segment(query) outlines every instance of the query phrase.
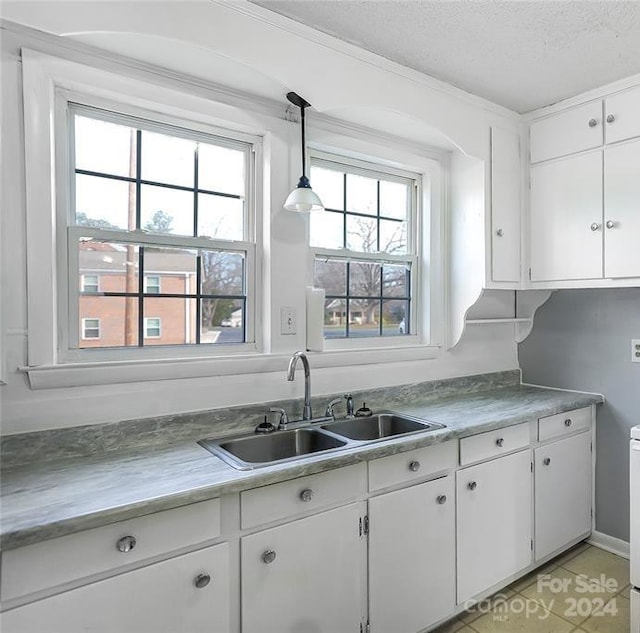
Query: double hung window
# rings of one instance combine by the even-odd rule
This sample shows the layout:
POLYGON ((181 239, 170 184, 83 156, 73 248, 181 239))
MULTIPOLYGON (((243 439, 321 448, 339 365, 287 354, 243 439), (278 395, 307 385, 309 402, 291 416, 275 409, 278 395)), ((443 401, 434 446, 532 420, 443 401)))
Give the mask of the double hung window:
POLYGON ((80 105, 69 104, 70 156, 70 198, 67 229, 68 311, 68 347, 72 354, 84 348, 138 348, 154 345, 193 346, 234 344, 254 341, 254 274, 255 246, 251 208, 252 192, 252 145, 247 142, 80 105), (232 329, 222 326, 231 319, 238 325, 232 329))
POLYGON ((314 258, 314 286, 325 289, 324 339, 347 339, 393 337, 408 337, 416 334, 416 289, 415 276, 417 272, 417 207, 419 175, 342 158, 313 155, 311 159, 311 182, 325 205, 325 212, 311 215, 310 239, 314 258))

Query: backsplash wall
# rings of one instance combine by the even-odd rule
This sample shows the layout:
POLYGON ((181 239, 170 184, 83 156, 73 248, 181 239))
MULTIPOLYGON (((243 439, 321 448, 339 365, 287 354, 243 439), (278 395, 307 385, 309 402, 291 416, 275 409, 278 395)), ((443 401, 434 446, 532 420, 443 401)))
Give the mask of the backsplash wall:
POLYGON ((615 289, 563 290, 555 292, 546 304, 538 311, 532 333, 519 347, 519 360, 523 375, 523 382, 568 389, 602 393, 607 401, 598 410, 596 449, 597 453, 596 480, 596 530, 628 542, 629 538, 629 440, 631 427, 640 424, 640 364, 631 363, 631 338, 640 339, 640 288, 615 289))

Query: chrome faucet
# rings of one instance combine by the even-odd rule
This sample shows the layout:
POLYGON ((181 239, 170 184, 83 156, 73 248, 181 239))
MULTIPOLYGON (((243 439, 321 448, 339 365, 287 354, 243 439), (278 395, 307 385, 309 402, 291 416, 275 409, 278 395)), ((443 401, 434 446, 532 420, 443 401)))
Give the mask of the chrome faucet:
POLYGON ((294 353, 289 362, 287 373, 287 381, 293 381, 295 377, 295 370, 298 359, 301 359, 304 368, 305 380, 305 391, 303 413, 302 420, 310 420, 313 418, 312 413, 311 403, 310 370, 309 363, 305 353, 301 351, 298 351, 294 353))

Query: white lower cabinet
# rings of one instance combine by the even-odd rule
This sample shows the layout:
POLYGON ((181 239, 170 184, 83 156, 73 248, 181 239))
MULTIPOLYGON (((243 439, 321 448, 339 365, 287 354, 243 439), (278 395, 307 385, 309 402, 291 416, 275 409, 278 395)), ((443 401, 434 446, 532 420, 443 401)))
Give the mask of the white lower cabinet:
POLYGON ((369 499, 370 534, 369 539, 369 613, 371 633, 415 633, 443 619, 454 611, 455 603, 455 488, 453 475, 369 499))
POLYGON ((531 450, 524 450, 491 461, 459 470, 456 475, 457 521, 457 600, 460 605, 478 595, 530 565, 532 558, 532 489, 531 450))
POLYGON ((588 431, 575 436, 560 440, 539 448, 535 449, 535 552, 537 561, 557 551, 572 541, 590 532, 591 528, 591 490, 592 468, 591 435, 588 431))
POLYGON ((366 506, 364 502, 358 502, 250 535, 241 539, 241 581, 242 633, 299 633, 303 632, 334 633, 358 632, 366 616, 366 539, 361 532, 366 506))
POLYGON ((223 543, 85 586, 5 612, 0 615, 2 633, 139 633, 229 633, 229 558, 228 545, 223 543))

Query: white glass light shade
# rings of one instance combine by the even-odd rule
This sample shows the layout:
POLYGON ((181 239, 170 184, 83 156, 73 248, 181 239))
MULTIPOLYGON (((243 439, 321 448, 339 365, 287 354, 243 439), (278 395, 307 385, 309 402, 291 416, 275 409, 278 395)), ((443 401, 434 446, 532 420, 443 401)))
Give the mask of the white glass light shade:
POLYGON ((324 207, 318 195, 309 187, 298 187, 290 193, 285 202, 284 209, 291 211, 304 212, 319 211, 323 211, 324 207))

